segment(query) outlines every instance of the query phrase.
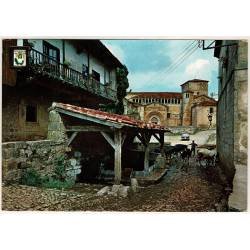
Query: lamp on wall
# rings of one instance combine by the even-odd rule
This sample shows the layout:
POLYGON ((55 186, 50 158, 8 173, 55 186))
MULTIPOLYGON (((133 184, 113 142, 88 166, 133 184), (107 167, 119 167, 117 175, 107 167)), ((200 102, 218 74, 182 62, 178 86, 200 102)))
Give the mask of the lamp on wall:
POLYGON ((212 122, 212 115, 213 114, 209 113, 208 114, 209 127, 210 129, 212 122))

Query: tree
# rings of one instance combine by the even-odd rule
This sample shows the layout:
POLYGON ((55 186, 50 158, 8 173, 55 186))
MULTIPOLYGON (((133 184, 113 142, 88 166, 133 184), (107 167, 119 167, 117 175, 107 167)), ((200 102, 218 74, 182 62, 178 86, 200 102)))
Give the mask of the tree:
POLYGON ((123 98, 125 97, 127 93, 126 91, 129 86, 128 78, 127 77, 129 72, 128 71, 126 66, 125 65, 121 68, 117 68, 116 70, 117 82, 117 101, 115 104, 111 103, 106 105, 101 104, 100 106, 103 111, 119 114, 123 114, 124 112, 123 98))

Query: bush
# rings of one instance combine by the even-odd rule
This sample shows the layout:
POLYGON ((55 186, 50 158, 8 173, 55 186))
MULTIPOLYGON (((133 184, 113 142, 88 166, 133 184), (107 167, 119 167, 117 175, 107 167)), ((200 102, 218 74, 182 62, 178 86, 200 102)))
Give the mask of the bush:
POLYGON ((53 188, 60 189, 69 188, 73 186, 75 181, 71 180, 66 180, 65 169, 66 165, 67 167, 67 162, 64 156, 65 155, 62 155, 55 159, 54 164, 55 166, 54 170, 54 174, 51 176, 41 176, 36 170, 31 168, 27 169, 23 173, 21 177, 20 183, 24 185, 33 186, 38 186, 48 188, 53 188))
POLYGON ((29 168, 31 169, 26 169, 22 174, 20 181, 21 184, 31 186, 40 186, 42 182, 42 180, 40 175, 35 169, 29 168))
POLYGON ((65 156, 64 155, 60 155, 62 156, 57 157, 54 162, 55 167, 54 171, 55 177, 54 175, 55 179, 61 180, 65 180, 66 177, 65 172, 66 172, 65 168, 67 167, 68 163, 66 160, 65 156))

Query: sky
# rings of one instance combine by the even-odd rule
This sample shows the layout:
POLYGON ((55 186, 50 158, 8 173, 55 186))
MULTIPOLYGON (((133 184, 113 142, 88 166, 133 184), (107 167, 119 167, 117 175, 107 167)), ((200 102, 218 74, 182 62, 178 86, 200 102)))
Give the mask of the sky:
MULTIPOLYGON (((181 90, 180 85, 186 81, 194 78, 208 80, 209 82, 209 96, 211 92, 217 93, 218 59, 213 56, 214 49, 205 50, 199 49, 197 40, 101 40, 105 45, 121 62, 127 66, 129 73, 128 77, 130 86, 133 92, 139 91, 180 92, 181 90)), ((209 45, 209 40, 204 43, 209 45)))

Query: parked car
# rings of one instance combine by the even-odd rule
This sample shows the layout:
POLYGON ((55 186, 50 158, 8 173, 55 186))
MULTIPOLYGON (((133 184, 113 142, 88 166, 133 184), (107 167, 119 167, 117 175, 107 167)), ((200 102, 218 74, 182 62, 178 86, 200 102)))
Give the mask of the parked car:
POLYGON ((185 133, 181 134, 181 140, 184 141, 189 141, 190 139, 190 137, 188 133, 185 133))

